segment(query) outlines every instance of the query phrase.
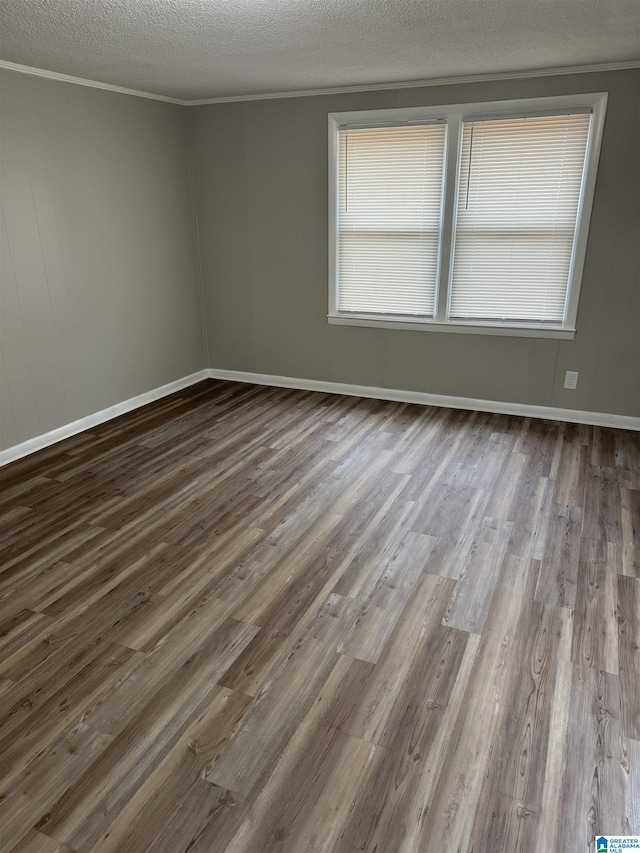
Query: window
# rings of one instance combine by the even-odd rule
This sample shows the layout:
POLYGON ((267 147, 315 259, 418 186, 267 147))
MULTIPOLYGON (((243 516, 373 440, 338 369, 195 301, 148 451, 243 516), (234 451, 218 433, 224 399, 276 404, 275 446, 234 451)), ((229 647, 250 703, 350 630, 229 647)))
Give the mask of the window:
POLYGON ((397 314, 432 315, 435 295, 440 227, 445 125, 437 124, 344 130, 339 132, 340 156, 339 179, 339 267, 340 271, 339 310, 397 314))
POLYGON ((607 96, 599 94, 421 109, 372 111, 330 115, 330 290, 329 323, 571 338, 573 334, 607 96))

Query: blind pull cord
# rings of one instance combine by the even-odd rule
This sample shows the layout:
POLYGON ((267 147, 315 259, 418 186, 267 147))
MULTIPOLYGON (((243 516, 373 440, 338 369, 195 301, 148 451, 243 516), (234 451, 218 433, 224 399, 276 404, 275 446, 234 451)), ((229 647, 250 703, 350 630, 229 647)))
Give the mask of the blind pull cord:
POLYGON ((470 183, 473 143, 474 128, 472 125, 471 129, 470 142, 470 146, 469 161, 467 183, 466 200, 465 209, 468 210, 469 202, 470 183))
POLYGON ((345 214, 348 210, 348 190, 349 182, 348 159, 348 132, 345 135, 345 214))

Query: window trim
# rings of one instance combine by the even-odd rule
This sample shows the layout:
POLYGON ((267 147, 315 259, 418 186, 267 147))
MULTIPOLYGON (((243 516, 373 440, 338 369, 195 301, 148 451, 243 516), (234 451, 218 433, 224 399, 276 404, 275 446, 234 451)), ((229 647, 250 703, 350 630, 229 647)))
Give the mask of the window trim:
POLYGON ((437 106, 339 112, 328 114, 329 178, 329 295, 328 320, 329 324, 412 330, 548 338, 573 339, 576 332, 576 321, 606 110, 607 92, 437 106), (530 116, 582 111, 586 109, 592 112, 568 283, 563 324, 514 323, 501 321, 462 321, 448 317, 453 269, 453 259, 463 122, 471 120, 530 116), (385 125, 393 123, 433 122, 443 120, 446 126, 440 237, 433 318, 396 315, 383 316, 357 312, 338 312, 338 303, 338 130, 345 127, 385 125))

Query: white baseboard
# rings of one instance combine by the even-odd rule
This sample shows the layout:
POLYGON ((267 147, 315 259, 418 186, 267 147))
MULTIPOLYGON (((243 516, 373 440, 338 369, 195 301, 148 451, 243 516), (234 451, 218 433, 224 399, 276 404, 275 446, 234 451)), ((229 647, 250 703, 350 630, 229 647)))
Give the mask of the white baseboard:
POLYGON ((33 438, 0 452, 0 467, 74 435, 183 389, 198 382, 209 378, 209 371, 204 369, 195 373, 164 385, 62 426, 44 434, 33 438))
POLYGON ((0 452, 0 467, 126 413, 208 378, 271 386, 419 404, 424 405, 515 415, 640 431, 640 418, 636 417, 516 403, 493 401, 420 392, 289 377, 214 368, 203 370, 139 395, 9 448, 0 452))
POLYGON ((363 397, 441 407, 462 409, 563 421, 631 430, 640 431, 640 417, 568 409, 528 404, 495 401, 410 391, 297 378, 214 368, 207 371, 210 378, 296 389, 363 397))

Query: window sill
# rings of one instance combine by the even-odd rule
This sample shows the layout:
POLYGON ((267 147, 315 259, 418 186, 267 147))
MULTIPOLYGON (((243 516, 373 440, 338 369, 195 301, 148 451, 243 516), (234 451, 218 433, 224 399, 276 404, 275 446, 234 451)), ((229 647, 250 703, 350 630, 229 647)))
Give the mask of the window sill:
POLYGON ((328 324, 390 329, 500 336, 509 336, 571 340, 575 338, 576 329, 556 327, 545 327, 533 324, 529 325, 509 325, 505 323, 459 322, 440 323, 423 317, 415 319, 410 317, 384 318, 370 316, 363 314, 328 314, 328 324))

